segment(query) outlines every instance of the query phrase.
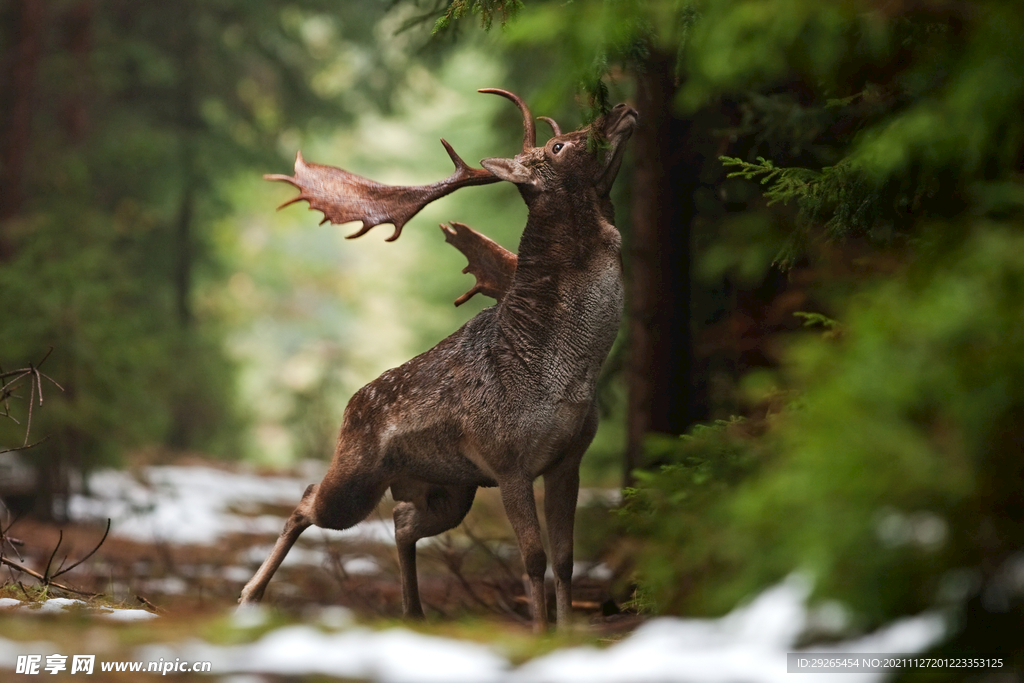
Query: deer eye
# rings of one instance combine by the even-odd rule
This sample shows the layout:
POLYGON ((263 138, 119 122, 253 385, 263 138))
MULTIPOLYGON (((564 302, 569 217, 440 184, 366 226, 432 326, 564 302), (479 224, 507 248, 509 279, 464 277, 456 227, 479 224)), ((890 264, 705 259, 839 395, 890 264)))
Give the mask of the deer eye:
POLYGON ((562 143, 556 143, 552 148, 553 153, 557 154, 564 148, 564 144, 562 143))

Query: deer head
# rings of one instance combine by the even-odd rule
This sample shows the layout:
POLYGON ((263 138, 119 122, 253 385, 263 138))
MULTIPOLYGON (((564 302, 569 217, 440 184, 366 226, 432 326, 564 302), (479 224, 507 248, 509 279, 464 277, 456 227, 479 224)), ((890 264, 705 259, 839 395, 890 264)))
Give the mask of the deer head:
POLYGON ((558 194, 592 188, 599 198, 607 198, 621 163, 624 142, 630 137, 637 120, 637 112, 624 104, 619 104, 611 111, 581 130, 563 134, 555 121, 547 117, 538 117, 552 127, 554 135, 543 147, 536 144, 536 131, 531 113, 525 103, 515 95, 504 90, 484 89, 479 92, 499 94, 512 100, 522 111, 524 118, 524 137, 522 151, 512 159, 492 158, 482 160, 481 165, 500 179, 516 184, 528 202, 536 195, 547 192, 558 194))

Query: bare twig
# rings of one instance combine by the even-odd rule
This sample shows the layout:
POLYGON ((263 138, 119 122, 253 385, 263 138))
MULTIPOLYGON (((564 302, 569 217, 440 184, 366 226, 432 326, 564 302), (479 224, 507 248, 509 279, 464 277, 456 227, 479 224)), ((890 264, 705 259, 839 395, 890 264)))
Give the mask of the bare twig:
MULTIPOLYGON (((33 413, 34 399, 36 391, 36 384, 33 377, 30 383, 30 395, 28 403, 28 412, 27 416, 25 437, 22 446, 24 447, 28 445, 33 413)), ((41 393, 40 395, 40 402, 41 400, 41 393)))
POLYGON ((52 552, 45 566, 44 577, 44 583, 49 584, 51 577, 49 571, 55 556, 62 543, 63 537, 63 530, 59 530, 59 534, 57 543, 52 552))
MULTIPOLYGON (((9 448, 0 450, 0 454, 11 452, 14 452, 26 450, 33 448, 46 441, 51 437, 48 435, 33 443, 17 447, 9 448)), ((11 419, 14 420, 13 416, 11 419)), ((18 422, 15 420, 16 424, 18 422)))
POLYGON ((10 536, 9 531, 18 520, 16 516, 7 526, 0 526, 0 556, 4 555, 4 550, 8 545, 17 555, 19 560, 23 560, 20 552, 17 548, 25 546, 24 541, 10 536))
POLYGON ((10 397, 19 398, 14 392, 25 378, 29 378, 30 394, 27 403, 27 409, 26 430, 22 447, 0 450, 1 453, 31 448, 42 442, 29 443, 34 406, 37 401, 41 407, 43 400, 43 379, 49 381, 60 390, 64 391, 63 387, 50 377, 39 370, 40 366, 48 359, 54 348, 52 346, 38 363, 31 364, 27 367, 12 371, 0 372, 0 381, 4 382, 0 388, 0 400, 4 405, 3 415, 20 425, 19 421, 10 413, 10 397))
POLYGON ((99 548, 103 545, 109 534, 111 527, 111 519, 108 518, 105 531, 101 539, 93 548, 93 549, 82 558, 68 567, 54 574, 51 578, 56 578, 71 571, 93 556, 99 548))
MULTIPOLYGON (((54 587, 64 591, 86 596, 93 597, 101 594, 74 588, 65 584, 57 582, 55 579, 73 570, 94 555, 107 539, 111 526, 111 520, 108 519, 105 531, 99 542, 83 557, 66 568, 62 567, 67 560, 66 556, 57 571, 51 574, 50 568, 63 541, 63 529, 59 534, 58 540, 45 566, 44 573, 40 573, 19 562, 4 556, 0 546, 0 563, 12 569, 29 575, 36 579, 45 587, 54 587)), ((7 534, 9 527, 0 530, 0 534, 5 542, 10 540, 7 534)))

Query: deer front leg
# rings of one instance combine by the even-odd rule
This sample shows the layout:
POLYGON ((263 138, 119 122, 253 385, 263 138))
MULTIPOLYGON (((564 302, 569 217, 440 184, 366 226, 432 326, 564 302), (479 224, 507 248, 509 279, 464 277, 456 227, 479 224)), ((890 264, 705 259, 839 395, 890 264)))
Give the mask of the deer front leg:
POLYGON ((506 514, 516 535, 521 554, 530 583, 530 601, 534 633, 541 633, 547 629, 547 614, 544 578, 547 561, 541 537, 540 526, 531 479, 525 478, 515 478, 510 480, 498 482, 506 514))
POLYGON ((580 463, 596 432, 598 421, 597 411, 595 406, 590 412, 578 436, 569 449, 564 459, 553 469, 544 475, 545 496, 544 503, 549 543, 551 551, 555 588, 557 626, 564 629, 570 625, 572 596, 572 577, 574 561, 574 524, 579 488, 579 471, 580 463))
POLYGON ((241 606, 258 604, 262 599, 266 588, 275 572, 280 566, 289 551, 303 531, 313 524, 312 517, 312 505, 317 489, 317 485, 310 485, 305 491, 299 504, 288 519, 272 551, 254 576, 243 588, 239 600, 241 606))
POLYGON ((570 626, 572 594, 571 586, 574 560, 573 540, 574 536, 574 519, 579 487, 578 458, 569 463, 568 458, 559 467, 544 476, 545 495, 544 503, 549 543, 551 551, 555 590, 557 624, 560 629, 570 626))
POLYGON ((472 504, 476 490, 475 486, 396 486, 392 487, 392 495, 399 501, 394 510, 395 534, 399 560, 403 595, 403 612, 406 617, 418 618, 424 616, 418 590, 415 544, 419 539, 436 535, 455 527, 464 519, 472 504))

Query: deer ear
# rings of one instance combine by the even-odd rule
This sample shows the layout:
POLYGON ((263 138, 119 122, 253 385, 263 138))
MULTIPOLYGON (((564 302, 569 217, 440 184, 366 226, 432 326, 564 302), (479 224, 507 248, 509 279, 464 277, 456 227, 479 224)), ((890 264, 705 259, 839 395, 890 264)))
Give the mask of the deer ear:
POLYGON ((489 158, 481 160, 481 165, 498 178, 517 184, 531 184, 534 179, 533 174, 523 165, 514 159, 498 158, 489 158))

